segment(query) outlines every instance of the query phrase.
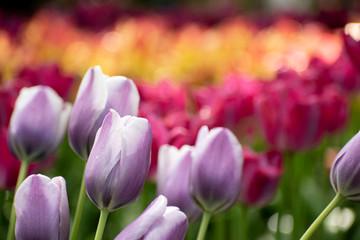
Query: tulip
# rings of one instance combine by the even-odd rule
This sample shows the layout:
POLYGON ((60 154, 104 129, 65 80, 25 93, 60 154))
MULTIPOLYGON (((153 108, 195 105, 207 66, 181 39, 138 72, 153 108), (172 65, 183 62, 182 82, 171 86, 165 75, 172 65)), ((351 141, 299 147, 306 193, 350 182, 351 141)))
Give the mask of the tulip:
POLYGON ((259 207, 267 205, 272 199, 275 194, 276 190, 278 186, 279 180, 282 173, 282 157, 280 152, 275 151, 271 151, 260 154, 254 153, 251 149, 243 148, 244 158, 244 163, 242 173, 242 177, 239 198, 238 200, 242 203, 259 207))
POLYGON ((48 87, 42 86, 37 86, 29 88, 23 88, 20 93, 16 101, 14 110, 10 120, 8 140, 9 149, 17 158, 23 161, 31 162, 41 160, 47 157, 56 149, 63 139, 66 129, 71 109, 71 105, 63 102, 63 100, 57 95, 55 91, 48 87))
POLYGON ((217 213, 225 211, 232 207, 238 196, 240 188, 241 171, 243 160, 242 149, 240 144, 232 132, 225 128, 215 128, 210 131, 205 125, 200 130, 197 137, 195 148, 193 152, 193 161, 190 176, 190 191, 193 199, 200 208, 204 211, 212 213, 217 213))
POLYGON ((66 185, 65 180, 61 177, 56 177, 52 179, 40 174, 29 176, 20 186, 15 196, 15 206, 17 219, 16 223, 15 234, 17 239, 55 239, 64 240, 68 239, 69 235, 70 222, 68 200, 66 190, 66 185))
POLYGON ((345 31, 342 35, 344 43, 344 47, 353 63, 356 67, 359 72, 360 68, 360 56, 359 27, 360 25, 356 23, 350 23, 345 26, 345 31))
POLYGON ((261 95, 257 96, 255 103, 256 114, 260 123, 260 127, 267 142, 273 147, 279 150, 298 151, 302 151, 310 149, 318 144, 325 132, 326 128, 322 122, 322 107, 319 95, 312 93, 300 83, 291 85, 291 82, 287 83, 275 81, 270 83, 261 95))
POLYGON ((306 231, 300 240, 308 240, 324 220, 331 212, 335 207, 341 203, 343 199, 355 202, 360 202, 360 157, 359 153, 360 145, 360 130, 356 135, 351 138, 339 152, 336 156, 332 164, 330 171, 330 181, 333 188, 336 193, 335 197, 333 199, 312 224, 306 231))
POLYGON ((187 216, 190 222, 196 221, 201 216, 201 212, 192 200, 190 195, 189 186, 189 181, 192 158, 191 159, 192 147, 185 145, 179 150, 176 147, 168 145, 163 145, 159 150, 157 177, 157 193, 165 196, 168 200, 169 205, 179 207, 187 216))
POLYGON ((102 73, 101 68, 97 66, 89 69, 86 73, 80 85, 71 115, 69 125, 69 141, 72 148, 79 156, 86 160, 93 145, 96 133, 109 109, 112 108, 120 114, 120 116, 131 115, 135 116, 138 112, 139 98, 139 94, 135 85, 132 80, 121 76, 110 77, 102 73))
POLYGON ((351 138, 349 142, 342 148, 335 158, 332 164, 330 174, 330 181, 333 188, 335 192, 340 194, 348 200, 360 202, 360 183, 359 185, 360 177, 360 157, 359 153, 360 143, 360 131, 355 136, 351 138))
POLYGON ((102 125, 99 129, 96 136, 93 148, 90 154, 85 170, 85 185, 88 196, 100 210, 104 209, 111 211, 134 201, 139 197, 145 181, 149 169, 150 161, 150 152, 152 137, 152 132, 150 124, 146 119, 129 116, 120 117, 118 113, 111 109, 105 117, 102 125))
POLYGON ((183 240, 186 234, 188 226, 188 222, 185 214, 176 207, 167 207, 167 200, 165 196, 160 195, 146 208, 144 212, 121 232, 114 240, 125 240, 146 239, 153 240, 158 239, 162 239, 183 240))

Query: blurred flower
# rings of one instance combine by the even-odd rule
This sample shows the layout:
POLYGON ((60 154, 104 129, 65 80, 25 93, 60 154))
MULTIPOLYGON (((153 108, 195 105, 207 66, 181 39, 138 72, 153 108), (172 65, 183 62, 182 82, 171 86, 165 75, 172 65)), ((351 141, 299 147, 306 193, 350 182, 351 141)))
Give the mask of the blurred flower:
POLYGON ((74 78, 69 76, 65 76, 59 69, 58 65, 54 64, 47 65, 42 65, 37 68, 33 68, 27 67, 22 68, 18 74, 15 80, 9 83, 20 89, 25 86, 43 85, 48 86, 54 89, 58 94, 58 95, 64 99, 68 97, 71 88, 73 84, 74 78))
POLYGON ((138 115, 139 95, 136 87, 132 80, 121 76, 110 77, 103 74, 100 67, 96 66, 89 69, 86 73, 80 85, 71 115, 69 125, 69 141, 72 148, 79 156, 86 160, 90 152, 95 139, 95 135, 109 109, 112 108, 120 114, 120 116, 131 115, 138 115))
POLYGON ((353 63, 356 67, 359 72, 360 70, 360 44, 359 39, 360 41, 359 35, 360 29, 359 31, 360 24, 357 24, 351 23, 345 26, 345 31, 342 35, 344 43, 344 46, 349 56, 353 63))
POLYGON ((344 49, 343 51, 339 57, 336 61, 331 67, 330 71, 330 75, 333 79, 334 83, 338 85, 344 90, 348 92, 355 92, 359 90, 360 88, 360 72, 358 71, 346 52, 344 49))
POLYGON ((191 195, 196 204, 204 211, 213 213, 213 214, 225 211, 232 207, 238 196, 240 188, 241 174, 243 159, 241 145, 231 131, 225 128, 215 128, 210 131, 205 125, 200 130, 197 137, 195 148, 193 154, 193 161, 190 176, 190 189, 191 195))
POLYGON ((243 148, 244 160, 239 198, 239 201, 244 204, 261 207, 267 205, 272 199, 275 195, 282 172, 282 157, 280 152, 274 151, 270 151, 263 153, 256 153, 251 150, 247 148, 243 148))
POLYGON ((191 157, 192 147, 185 145, 179 150, 174 146, 164 145, 159 150, 157 174, 157 195, 164 195, 168 200, 169 205, 179 207, 187 216, 190 222, 194 222, 202 215, 200 210, 191 199, 189 188, 189 182, 192 159, 191 157))
POLYGON ((66 190, 66 185, 65 180, 61 177, 56 177, 52 179, 40 174, 29 176, 20 186, 16 193, 14 203, 17 217, 15 233, 17 239, 54 239, 65 240, 69 238, 70 221, 68 201, 66 190))
POLYGON ((153 240, 158 239, 162 239, 183 240, 186 234, 188 226, 188 222, 185 214, 176 207, 167 207, 167 200, 165 196, 160 195, 146 208, 144 212, 121 232, 114 240, 146 239, 153 240))
POLYGON ((49 156, 58 146, 64 137, 71 109, 71 105, 68 103, 64 103, 54 90, 49 87, 43 86, 37 86, 29 88, 23 88, 20 93, 16 101, 14 110, 10 120, 8 140, 9 149, 19 159, 23 161, 36 161, 41 160, 49 156))
POLYGON ((88 196, 100 210, 105 209, 112 211, 125 205, 135 201, 139 196, 144 185, 150 164, 150 150, 152 138, 152 132, 150 124, 146 119, 129 116, 120 117, 118 113, 111 109, 105 117, 102 125, 99 129, 85 169, 85 185, 88 196))
POLYGON ((360 202, 360 171, 360 159, 359 155, 360 143, 360 131, 354 136, 352 137, 340 151, 335 158, 332 164, 330 172, 330 178, 331 184, 335 192, 339 193, 347 199, 351 201, 360 202))

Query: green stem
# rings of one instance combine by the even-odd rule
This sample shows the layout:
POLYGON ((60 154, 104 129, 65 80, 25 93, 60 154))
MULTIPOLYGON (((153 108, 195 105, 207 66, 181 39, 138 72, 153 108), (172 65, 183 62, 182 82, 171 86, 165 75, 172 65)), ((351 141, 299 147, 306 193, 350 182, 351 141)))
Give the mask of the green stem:
MULTIPOLYGON (((9 226, 7 236, 7 240, 11 240, 14 239, 15 235, 15 225, 16 217, 14 203, 14 199, 13 202, 11 210, 9 226)), ((16 185, 15 192, 15 194, 17 190, 21 184, 24 180, 26 176, 28 170, 29 164, 30 163, 26 161, 22 161, 16 185)), ((15 196, 14 194, 14 198, 15 200, 15 196)))
POLYGON ((203 212, 202 220, 201 223, 197 238, 197 240, 203 240, 205 236, 209 222, 211 217, 211 213, 209 212, 203 212))
POLYGON ((84 179, 85 169, 84 167, 84 171, 80 188, 75 215, 73 224, 70 236, 70 240, 75 240, 77 239, 81 221, 84 204, 86 196, 86 193, 84 179))
POLYGON ((242 240, 246 240, 248 239, 247 236, 248 221, 247 220, 248 209, 246 205, 241 205, 241 236, 242 236, 241 238, 242 240))
POLYGON ((316 230, 321 224, 324 220, 337 205, 343 200, 343 196, 341 194, 337 193, 333 200, 328 205, 317 218, 307 230, 301 238, 300 240, 307 240, 316 230))
POLYGON ((106 223, 109 213, 110 212, 105 209, 104 208, 101 212, 100 216, 96 233, 95 238, 95 240, 101 240, 102 238, 106 223))

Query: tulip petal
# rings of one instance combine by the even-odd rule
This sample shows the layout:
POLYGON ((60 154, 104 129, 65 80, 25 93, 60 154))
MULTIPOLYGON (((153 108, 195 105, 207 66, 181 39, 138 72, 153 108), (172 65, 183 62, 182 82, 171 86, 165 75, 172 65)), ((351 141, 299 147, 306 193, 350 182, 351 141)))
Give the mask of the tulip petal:
POLYGON ((163 216, 156 221, 154 223, 150 228, 147 234, 144 238, 144 240, 155 240, 162 239, 183 240, 186 234, 188 226, 188 222, 185 214, 176 207, 167 207, 165 212, 163 216))
POLYGON ((89 196, 96 205, 101 209, 105 208, 109 210, 114 210, 137 199, 143 187, 150 163, 150 151, 152 134, 150 125, 146 119, 127 116, 121 118, 112 108, 105 118, 102 127, 98 130, 93 149, 89 157, 85 172, 85 185, 89 196))
POLYGON ((158 219, 165 213, 167 204, 167 200, 165 196, 160 195, 147 207, 143 213, 123 230, 114 240, 133 240, 142 239, 148 231, 153 223, 158 219))
POLYGON ((107 103, 107 109, 113 108, 122 117, 128 115, 137 116, 139 107, 139 103, 140 99, 139 93, 133 81, 125 77, 119 76, 111 77, 107 79, 108 98, 107 103))
POLYGON ((197 220, 201 215, 201 211, 194 203, 191 198, 189 188, 189 182, 192 158, 191 155, 193 148, 185 144, 179 151, 176 147, 168 145, 164 145, 159 149, 159 154, 157 176, 157 193, 167 197, 169 205, 178 207, 187 215, 190 222, 197 220))
POLYGON ((15 200, 14 202, 16 211, 17 219, 15 233, 17 239, 42 239, 47 240, 58 239, 59 221, 59 207, 61 198, 59 188, 57 184, 52 183, 48 177, 41 175, 32 175, 25 180, 19 188, 15 196, 15 200))
POLYGON ((84 159, 87 159, 89 153, 92 147, 97 128, 93 129, 94 126, 103 112, 106 105, 107 91, 105 81, 109 77, 102 73, 100 66, 97 66, 89 69, 86 73, 80 85, 76 100, 74 104, 70 119, 68 132, 69 134, 69 142, 73 150, 84 159))
POLYGON ((201 207, 203 211, 208 211, 213 213, 217 213, 229 209, 235 202, 239 194, 242 163, 243 159, 241 146, 236 138, 228 129, 222 128, 213 128, 201 141, 197 141, 193 157, 193 164, 191 172, 190 190, 194 201, 201 207))
POLYGON ((69 208, 68 199, 66 189, 66 183, 63 177, 54 177, 51 181, 55 184, 57 184, 60 189, 61 194, 59 208, 60 219, 59 226, 59 240, 67 240, 69 237, 70 226, 69 223, 70 223, 69 208))
POLYGON ((10 150, 21 160, 31 161, 40 160, 44 158, 50 153, 49 148, 58 147, 54 143, 54 139, 59 138, 57 135, 59 130, 58 125, 58 119, 63 107, 63 103, 61 99, 54 90, 48 87, 40 86, 22 89, 16 103, 13 114, 10 121, 9 144, 10 150))

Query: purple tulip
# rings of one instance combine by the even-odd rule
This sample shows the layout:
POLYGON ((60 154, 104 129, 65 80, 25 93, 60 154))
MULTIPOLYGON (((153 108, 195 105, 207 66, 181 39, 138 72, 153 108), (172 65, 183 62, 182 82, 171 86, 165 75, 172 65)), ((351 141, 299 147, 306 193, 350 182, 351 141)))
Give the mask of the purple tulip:
POLYGON ((37 86, 29 88, 23 88, 20 93, 16 101, 14 110, 10 120, 8 140, 9 150, 19 159, 23 161, 36 161, 41 160, 47 157, 56 149, 63 139, 66 129, 71 109, 71 105, 68 103, 64 103, 63 101, 54 90, 49 87, 43 86, 37 86))
POLYGON ((105 209, 112 211, 134 201, 139 197, 146 179, 150 164, 150 151, 152 139, 152 132, 150 124, 146 119, 130 116, 120 117, 118 113, 111 109, 105 117, 102 125, 97 132, 93 148, 90 154, 85 171, 85 185, 88 196, 100 210, 105 209))
POLYGON ((69 238, 69 232, 70 224, 68 200, 66 190, 66 185, 65 180, 61 177, 56 177, 52 179, 40 174, 29 176, 20 186, 16 193, 14 202, 17 218, 15 231, 16 239, 20 239, 24 240, 29 239, 48 240, 52 239, 65 240, 69 238))
POLYGON ((139 94, 135 85, 132 80, 121 76, 110 77, 103 74, 100 67, 96 66, 89 69, 86 73, 79 88, 70 119, 69 128, 69 141, 72 148, 78 155, 84 159, 87 159, 92 148, 97 130, 99 129, 105 116, 111 107, 121 115, 119 116, 131 115, 135 116, 138 114, 139 98, 139 94))
POLYGON ((179 150, 176 147, 168 145, 163 145, 159 150, 157 176, 157 193, 163 195, 168 198, 169 205, 179 207, 187 216, 190 222, 194 222, 202 215, 200 210, 191 199, 189 188, 189 183, 191 164, 192 160, 191 155, 192 151, 192 147, 185 145, 179 150))
POLYGON ((225 128, 215 128, 210 131, 205 125, 200 130, 197 137, 195 148, 193 154, 193 160, 190 178, 190 191, 193 199, 202 210, 214 214, 228 210, 236 202, 239 192, 240 186, 241 172, 243 160, 242 149, 240 144, 232 132, 225 128))
POLYGON ((185 214, 176 207, 167 207, 167 200, 165 196, 160 195, 146 208, 144 212, 121 232, 114 240, 140 240, 138 239, 155 240, 162 239, 183 240, 186 234, 188 226, 188 222, 185 214))
POLYGON ((360 157, 359 153, 360 145, 360 131, 355 136, 351 138, 349 142, 342 148, 335 158, 331 167, 330 176, 330 180, 334 190, 342 195, 347 199, 351 201, 360 202, 360 157))

